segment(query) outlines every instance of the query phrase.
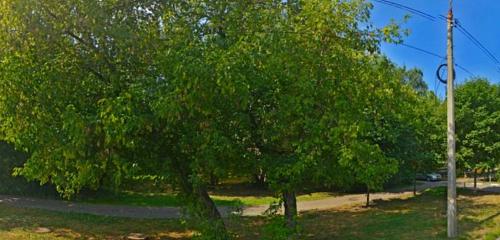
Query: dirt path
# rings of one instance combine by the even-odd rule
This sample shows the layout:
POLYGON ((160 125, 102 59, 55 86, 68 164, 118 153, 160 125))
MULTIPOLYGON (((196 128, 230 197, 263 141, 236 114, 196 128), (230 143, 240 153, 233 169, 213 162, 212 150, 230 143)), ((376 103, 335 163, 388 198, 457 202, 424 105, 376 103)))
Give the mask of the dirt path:
MULTIPOLYGON (((6 196, 0 195, 0 204, 7 204, 15 207, 43 209, 53 211, 91 214, 105 216, 134 218, 157 219, 177 219, 181 217, 182 213, 180 209, 176 207, 145 207, 129 206, 107 205, 78 203, 65 201, 6 196)), ((346 205, 363 204, 366 200, 365 194, 349 194, 344 196, 331 197, 320 200, 298 202, 298 211, 316 210, 323 210, 346 205)), ((409 196, 413 193, 411 188, 404 188, 387 192, 371 194, 371 200, 385 200, 409 196)), ((268 209, 267 205, 262 206, 246 207, 242 209, 243 216, 254 216, 263 214, 268 209)), ((426 182, 416 187, 420 191, 430 188, 441 186, 446 186, 446 182, 440 182, 430 183, 426 182)), ((500 192, 500 187, 484 185, 479 185, 481 189, 494 192, 500 192)), ((218 207, 222 214, 226 216, 236 209, 229 207, 218 207)))

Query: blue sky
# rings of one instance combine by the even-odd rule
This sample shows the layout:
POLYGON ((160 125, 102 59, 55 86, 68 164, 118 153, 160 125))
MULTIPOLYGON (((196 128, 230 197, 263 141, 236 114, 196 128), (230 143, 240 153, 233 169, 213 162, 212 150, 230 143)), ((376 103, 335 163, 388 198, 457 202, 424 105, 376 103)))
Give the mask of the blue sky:
MULTIPOLYGON (((454 17, 496 57, 500 60, 500 0, 454 0, 454 17)), ((402 27, 410 29, 410 34, 403 42, 437 54, 445 56, 446 50, 446 22, 440 20, 432 21, 411 13, 411 19, 402 27)), ((424 71, 424 77, 430 89, 437 92, 440 97, 444 96, 445 89, 443 84, 438 83, 435 73, 442 60, 400 45, 382 44, 382 52, 399 65, 404 65, 408 67, 418 67, 424 71)), ((491 82, 500 83, 500 76, 499 67, 468 39, 455 28, 454 34, 455 44, 455 62, 478 76, 487 77, 491 82)), ((433 16, 447 15, 448 7, 448 0, 390 0, 392 1, 427 13, 433 16)), ((380 27, 389 23, 391 19, 402 20, 403 16, 409 12, 373 1, 374 7, 372 13, 372 21, 375 26, 380 27)), ((456 79, 459 84, 471 76, 460 69, 456 69, 456 79)))

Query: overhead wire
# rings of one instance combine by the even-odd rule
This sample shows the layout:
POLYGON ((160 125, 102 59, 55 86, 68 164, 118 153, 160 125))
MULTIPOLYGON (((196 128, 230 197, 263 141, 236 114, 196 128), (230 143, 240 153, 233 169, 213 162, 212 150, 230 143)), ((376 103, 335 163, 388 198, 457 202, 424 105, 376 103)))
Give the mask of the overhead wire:
MULTIPOLYGON (((441 59, 446 59, 446 57, 438 54, 412 45, 404 43, 400 43, 399 45, 401 45, 426 54, 441 59)), ((476 75, 461 65, 456 63, 454 65, 470 75, 472 76, 476 75)))
MULTIPOLYGON (((477 47, 490 59, 497 68, 497 71, 500 72, 500 62, 496 56, 489 50, 472 34, 457 20, 459 19, 455 19, 454 24, 459 31, 466 37, 477 47)), ((442 21, 447 21, 446 17, 442 15, 439 15, 439 19, 444 20, 442 21)))
POLYGON ((404 43, 400 43, 399 45, 405 46, 405 47, 413 49, 427 54, 441 59, 445 59, 445 57, 432 52, 426 50, 415 46, 404 43))
MULTIPOLYGON (((373 0, 373 1, 407 11, 413 13, 429 20, 434 21, 438 20, 447 21, 447 17, 440 15, 436 17, 430 14, 414 8, 388 0, 373 0)), ((500 62, 489 50, 457 21, 455 21, 458 29, 465 35, 493 61, 497 67, 500 67, 500 62)), ((403 43, 399 45, 402 45, 424 53, 440 58, 444 58, 444 57, 421 48, 403 43)), ((472 76, 475 76, 472 72, 468 70, 464 67, 456 63, 455 66, 472 76)), ((500 68, 498 69, 500 72, 500 68)))
POLYGON ((462 33, 475 45, 492 61, 497 68, 497 70, 499 70, 500 64, 500 62, 496 56, 489 50, 473 35, 459 22, 456 19, 455 24, 456 25, 458 30, 462 33))
POLYGON ((432 15, 416 9, 411 7, 406 6, 392 1, 386 0, 372 0, 374 1, 383 4, 398 8, 415 14, 425 18, 429 20, 434 21, 436 20, 436 17, 432 15))

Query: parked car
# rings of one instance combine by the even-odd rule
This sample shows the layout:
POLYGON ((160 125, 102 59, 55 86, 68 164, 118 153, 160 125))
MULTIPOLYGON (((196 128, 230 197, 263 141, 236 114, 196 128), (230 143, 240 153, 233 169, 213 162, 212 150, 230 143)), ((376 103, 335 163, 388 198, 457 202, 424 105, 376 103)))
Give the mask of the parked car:
POLYGON ((434 181, 441 181, 442 179, 442 175, 438 173, 428 173, 426 174, 417 174, 416 178, 417 180, 434 181))
POLYGON ((428 174, 427 175, 426 180, 429 181, 441 181, 442 179, 442 178, 441 174, 437 173, 430 173, 428 174))

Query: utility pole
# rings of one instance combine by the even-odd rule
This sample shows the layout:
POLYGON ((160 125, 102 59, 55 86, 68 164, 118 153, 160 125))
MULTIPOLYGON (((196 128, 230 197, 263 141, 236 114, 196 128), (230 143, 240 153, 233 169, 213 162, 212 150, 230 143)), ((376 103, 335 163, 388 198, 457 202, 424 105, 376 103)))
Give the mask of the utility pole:
POLYGON ((458 226, 457 215, 456 186, 456 161, 455 154, 456 150, 455 123, 454 88, 454 70, 453 47, 453 26, 454 22, 452 6, 453 0, 449 0, 449 11, 447 21, 447 89, 447 131, 448 153, 447 168, 448 168, 447 191, 447 228, 448 238, 456 238, 458 235, 457 224, 458 226))

